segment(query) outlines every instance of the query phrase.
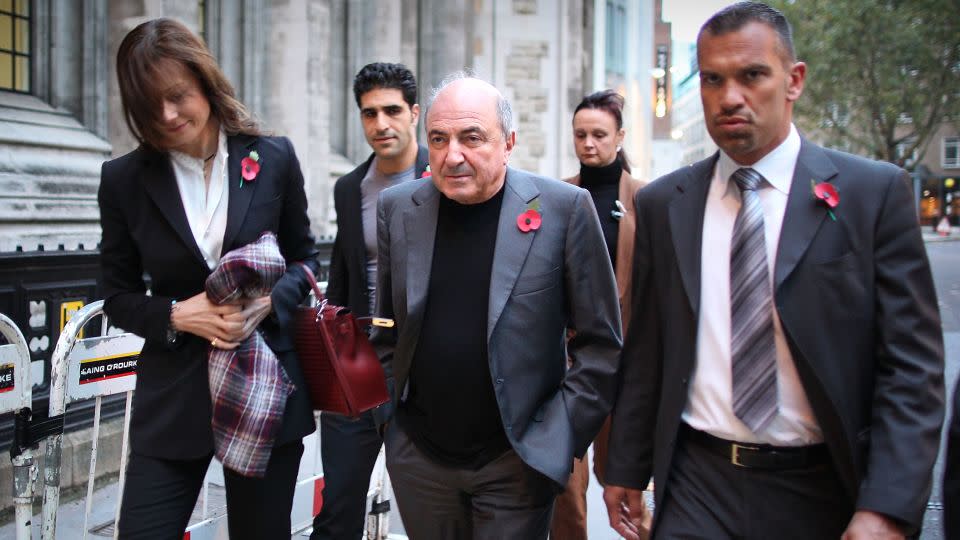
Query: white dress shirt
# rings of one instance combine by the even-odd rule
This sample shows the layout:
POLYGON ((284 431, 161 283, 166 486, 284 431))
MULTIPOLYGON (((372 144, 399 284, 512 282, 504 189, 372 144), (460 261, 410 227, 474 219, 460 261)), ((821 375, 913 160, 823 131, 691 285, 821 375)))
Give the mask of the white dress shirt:
POLYGON ((227 138, 222 129, 219 134, 218 149, 213 161, 212 169, 208 187, 204 179, 204 158, 196 158, 181 152, 170 151, 171 162, 185 213, 194 238, 209 268, 214 269, 220 260, 226 225, 229 191, 226 181, 227 171, 227 138))
MULTIPOLYGON (((682 420, 694 428, 728 440, 788 446, 808 445, 823 441, 823 436, 802 386, 777 313, 774 308, 774 320, 779 407, 776 415, 760 432, 754 433, 734 414, 732 402, 730 277, 730 249, 735 218, 741 205, 740 191, 730 177, 740 166, 721 150, 712 178, 706 203, 703 227, 701 273, 701 300, 698 327, 696 363, 682 420)), ((773 287, 773 270, 789 193, 801 142, 797 129, 793 125, 785 141, 751 167, 768 180, 757 190, 763 209, 769 280, 773 287)))

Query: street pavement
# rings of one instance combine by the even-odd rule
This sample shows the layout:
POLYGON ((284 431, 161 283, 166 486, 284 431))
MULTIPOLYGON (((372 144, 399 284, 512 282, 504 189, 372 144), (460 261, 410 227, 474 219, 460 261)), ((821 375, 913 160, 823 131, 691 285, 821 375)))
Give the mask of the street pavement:
MULTIPOLYGON (((946 379, 948 390, 948 405, 960 370, 960 241, 960 231, 956 230, 950 237, 940 237, 925 231, 924 235, 938 293, 946 350, 946 379)), ((588 491, 588 535, 591 540, 614 540, 619 537, 609 527, 602 497, 602 490, 591 475, 591 481, 588 491)), ((942 495, 943 449, 934 471, 934 487, 925 518, 921 540, 943 540, 942 523, 942 495)), ((84 503, 79 500, 63 504, 60 509, 57 532, 57 539, 80 538, 83 527, 84 503)), ((95 491, 94 514, 88 525, 88 529, 95 524, 109 522, 112 516, 116 495, 116 484, 111 484, 95 491)), ((394 502, 391 513, 390 524, 391 536, 404 534, 403 526, 394 502)), ((14 538, 13 523, 0 527, 0 538, 14 538)), ((34 537, 39 538, 39 516, 34 517, 34 537)), ((111 531, 107 527, 94 536, 109 536, 111 531)), ((312 448, 304 453, 304 466, 309 465, 307 456, 312 455, 312 448)), ((301 533, 292 537, 301 540, 309 535, 301 533)), ((215 506, 216 495, 211 495, 211 505, 215 506)), ((951 414, 948 410, 947 417, 948 421, 951 414)), ((218 476, 215 470, 211 475, 218 476)))
MULTIPOLYGON (((960 242, 943 241, 926 243, 937 290, 945 342, 945 380, 947 384, 947 405, 951 405, 951 399, 960 369, 960 242)), ((942 447, 934 473, 934 485, 924 522, 924 528, 921 538, 925 540, 940 540, 944 538, 942 528, 942 483, 944 448, 942 447)), ((948 410, 946 420, 950 420, 952 412, 948 410)), ((958 237, 955 231, 953 238, 958 237)))

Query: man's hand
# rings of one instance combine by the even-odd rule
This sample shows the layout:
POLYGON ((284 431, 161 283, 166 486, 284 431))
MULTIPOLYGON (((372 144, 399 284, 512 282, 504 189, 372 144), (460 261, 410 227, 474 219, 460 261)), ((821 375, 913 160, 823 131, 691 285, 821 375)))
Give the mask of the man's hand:
POLYGON ((864 510, 860 510, 855 513, 841 539, 842 540, 903 540, 905 536, 893 520, 881 514, 875 512, 864 510))
POLYGON ((607 507, 609 522, 611 527, 626 540, 640 540, 640 528, 642 524, 644 504, 643 497, 643 490, 607 485, 604 489, 604 500, 607 507))
POLYGON ((265 296, 248 301, 242 305, 242 310, 238 312, 229 314, 224 316, 225 321, 230 322, 237 322, 241 324, 239 335, 237 342, 241 342, 252 334, 259 324, 268 316, 272 309, 272 303, 270 295, 265 296))
POLYGON ((237 321, 227 321, 225 317, 241 312, 241 305, 216 305, 208 299, 204 291, 186 300, 176 303, 171 313, 171 324, 174 330, 194 334, 212 343, 216 341, 216 347, 224 349, 232 349, 238 346, 242 324, 237 321))

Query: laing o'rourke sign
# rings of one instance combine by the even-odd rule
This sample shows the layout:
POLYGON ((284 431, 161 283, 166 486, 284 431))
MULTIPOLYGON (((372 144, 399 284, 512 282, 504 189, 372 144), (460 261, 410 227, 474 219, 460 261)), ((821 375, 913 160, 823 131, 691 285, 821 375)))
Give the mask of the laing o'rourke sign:
POLYGON ((81 385, 112 378, 130 375, 135 373, 139 352, 100 358, 95 358, 82 361, 80 367, 79 383, 81 385))
POLYGON ((0 393, 12 391, 15 386, 14 373, 15 375, 15 366, 11 363, 8 363, 0 365, 0 393))
POLYGON ((142 338, 131 334, 87 338, 78 340, 69 354, 67 381, 68 402, 95 397, 115 394, 133 390, 136 382, 136 370, 141 350, 144 342, 142 338))

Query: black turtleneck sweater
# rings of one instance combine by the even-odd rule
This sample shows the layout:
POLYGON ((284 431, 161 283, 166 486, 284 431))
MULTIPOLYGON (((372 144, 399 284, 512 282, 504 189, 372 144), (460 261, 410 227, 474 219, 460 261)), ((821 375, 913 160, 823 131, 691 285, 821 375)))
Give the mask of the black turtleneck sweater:
POLYGON ((487 343, 487 325, 490 279, 503 193, 502 188, 494 197, 481 204, 463 205, 440 195, 435 241, 424 316, 409 374, 409 394, 397 411, 397 418, 420 451, 442 464, 459 468, 478 469, 510 448, 502 423, 489 367, 487 343))
POLYGON ((616 266, 616 249, 619 227, 619 220, 613 216, 612 212, 617 209, 615 202, 618 198, 620 180, 622 172, 622 167, 618 158, 610 164, 602 167, 592 167, 581 164, 580 177, 582 187, 590 192, 598 214, 608 252, 613 265, 616 266))

